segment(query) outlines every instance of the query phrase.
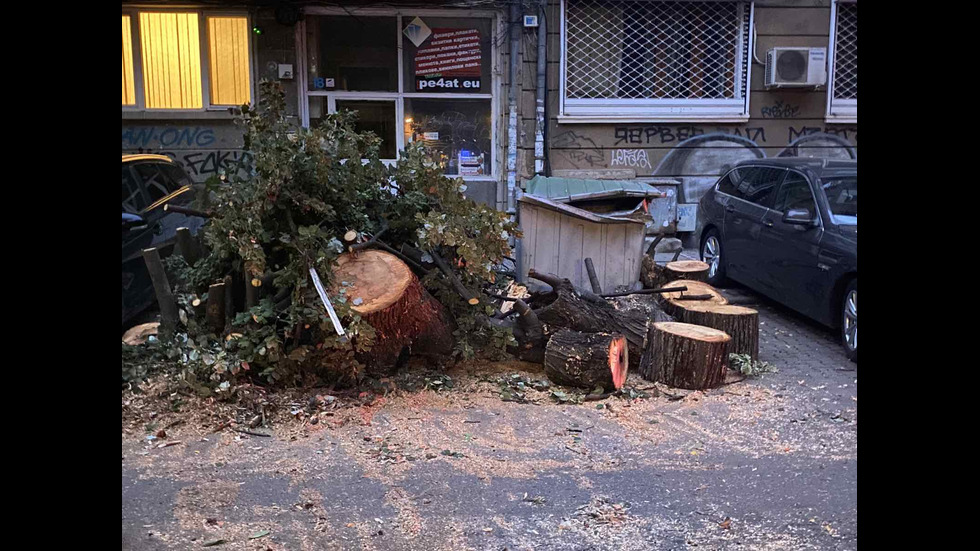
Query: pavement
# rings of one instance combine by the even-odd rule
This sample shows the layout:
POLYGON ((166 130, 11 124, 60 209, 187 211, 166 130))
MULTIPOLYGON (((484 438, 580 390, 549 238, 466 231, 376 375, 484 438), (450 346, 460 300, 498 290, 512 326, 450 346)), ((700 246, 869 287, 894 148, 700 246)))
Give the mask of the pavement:
MULTIPOLYGON (((705 392, 657 392, 633 373, 627 383, 657 395, 645 399, 559 404, 544 397, 535 403, 501 402, 493 378, 516 373, 543 378, 533 365, 516 362, 459 366, 447 372, 457 387, 444 391, 398 392, 372 406, 350 409, 352 417, 314 425, 297 421, 268 428, 273 437, 261 438, 228 431, 216 434, 190 423, 168 430, 181 444, 161 448, 148 444, 143 426, 122 424, 122 549, 247 549, 507 550, 857 549, 857 366, 846 359, 834 332, 736 285, 722 291, 732 300, 760 310, 760 359, 774 364, 779 370, 705 392)), ((135 399, 124 394, 124 410, 135 399)))

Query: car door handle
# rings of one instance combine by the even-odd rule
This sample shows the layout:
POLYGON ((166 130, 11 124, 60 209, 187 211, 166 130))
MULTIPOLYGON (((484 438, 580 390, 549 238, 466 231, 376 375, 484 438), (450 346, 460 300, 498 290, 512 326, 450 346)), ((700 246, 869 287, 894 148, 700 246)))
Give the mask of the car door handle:
POLYGON ((726 212, 731 213, 735 211, 735 209, 733 205, 730 204, 725 207, 726 212))
POLYGON ((774 224, 771 220, 765 220, 763 223, 766 227, 771 228, 775 225, 774 224))

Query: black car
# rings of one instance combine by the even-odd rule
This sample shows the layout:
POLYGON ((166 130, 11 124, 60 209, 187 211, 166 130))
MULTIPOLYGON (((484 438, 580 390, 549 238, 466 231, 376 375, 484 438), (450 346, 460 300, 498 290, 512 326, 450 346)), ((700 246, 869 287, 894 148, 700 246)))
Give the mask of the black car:
POLYGON ((857 360, 857 161, 794 158, 743 161, 727 172, 702 197, 698 211, 698 228, 700 236, 700 256, 710 267, 708 283, 717 285, 730 278, 826 325, 840 329, 842 342, 849 358, 857 360))
POLYGON ((168 255, 173 249, 177 227, 188 227, 194 234, 203 223, 203 219, 164 211, 164 204, 187 206, 197 191, 193 182, 181 167, 168 157, 159 154, 122 155, 122 320, 123 326, 155 303, 155 294, 142 255, 142 249, 154 247, 159 249, 162 257, 168 255))

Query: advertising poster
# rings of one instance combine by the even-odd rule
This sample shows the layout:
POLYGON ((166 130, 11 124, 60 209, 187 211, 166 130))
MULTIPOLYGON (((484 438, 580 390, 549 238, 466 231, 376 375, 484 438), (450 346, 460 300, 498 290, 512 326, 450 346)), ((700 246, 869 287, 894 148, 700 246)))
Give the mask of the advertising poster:
POLYGON ((480 41, 480 33, 478 29, 453 29, 437 28, 431 30, 431 35, 417 51, 414 59, 416 87, 416 92, 449 92, 454 93, 479 92, 481 88, 482 52, 480 41))

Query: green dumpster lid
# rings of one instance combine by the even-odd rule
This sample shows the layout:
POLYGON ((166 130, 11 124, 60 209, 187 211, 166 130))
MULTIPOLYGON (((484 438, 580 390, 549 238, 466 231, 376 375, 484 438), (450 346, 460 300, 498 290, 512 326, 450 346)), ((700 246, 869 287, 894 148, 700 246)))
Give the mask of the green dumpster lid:
POLYGON ((632 180, 607 180, 554 177, 548 177, 537 175, 527 182, 526 193, 532 195, 549 199, 553 201, 565 203, 584 200, 621 197, 653 198, 666 197, 664 193, 649 184, 632 180))

